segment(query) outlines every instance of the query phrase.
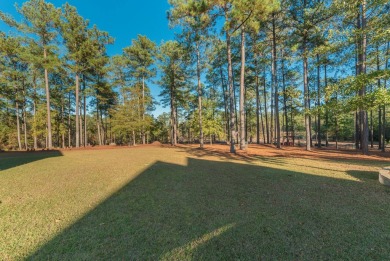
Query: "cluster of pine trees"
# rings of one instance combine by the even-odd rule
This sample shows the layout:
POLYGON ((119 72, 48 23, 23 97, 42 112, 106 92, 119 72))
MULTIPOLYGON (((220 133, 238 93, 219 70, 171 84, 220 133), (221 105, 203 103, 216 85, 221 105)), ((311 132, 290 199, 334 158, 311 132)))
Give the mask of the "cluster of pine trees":
MULTIPOLYGON (((187 99, 180 99, 180 94, 171 100, 173 111, 180 107, 184 112, 183 130, 189 130, 187 137, 191 139, 191 129, 196 130, 202 147, 206 131, 210 141, 217 137, 228 140, 231 145, 231 152, 235 151, 234 143, 239 143, 240 149, 245 149, 249 142, 274 144, 279 148, 284 144, 290 144, 302 135, 308 151, 314 146, 328 146, 330 141, 354 140, 356 148, 367 154, 370 143, 374 147, 374 141, 379 141, 379 148, 384 151, 387 137, 386 106, 390 100, 387 88, 390 30, 389 2, 378 0, 369 1, 365 0, 280 1, 248 0, 170 0, 171 8, 169 18, 171 25, 178 28, 177 43, 190 54, 182 59, 183 63, 188 62, 191 66, 182 66, 182 71, 192 67, 197 84, 191 84, 198 101, 189 104, 187 99)), ((177 113, 171 113, 171 125, 176 123, 177 113)), ((178 93, 181 87, 171 82, 170 86, 178 93)), ((181 95, 188 97, 184 90, 181 95)), ((183 77, 178 75, 177 82, 183 77)), ((179 128, 174 126, 173 133, 179 128)), ((174 133, 171 138, 176 142, 174 133)))
POLYGON ((0 19, 16 30, 13 35, 0 32, 0 144, 3 148, 18 149, 84 146, 91 144, 126 144, 147 143, 153 140, 175 144, 179 142, 199 142, 202 148, 205 142, 228 141, 232 153, 236 143, 244 150, 250 142, 274 144, 279 148, 303 138, 307 150, 314 146, 327 146, 332 141, 354 140, 356 148, 367 154, 376 141, 384 152, 390 130, 387 126, 387 105, 390 101, 387 83, 389 76, 390 4, 384 0, 301 0, 169 0, 171 8, 168 12, 169 25, 177 32, 175 40, 163 42, 158 46, 145 36, 139 36, 119 55, 108 57, 106 47, 114 42, 108 33, 100 30, 78 14, 76 8, 67 4, 59 8, 43 0, 31 0, 16 8, 22 18, 20 22, 0 11, 0 19), (157 84, 161 89, 161 102, 171 111, 154 118, 152 114, 155 103, 150 91, 150 84, 157 84))
POLYGON ((93 142, 102 144, 108 139, 107 122, 106 118, 109 114, 109 109, 115 104, 116 95, 108 78, 108 68, 110 59, 106 54, 106 46, 114 41, 107 33, 100 30, 95 26, 89 26, 89 22, 78 14, 76 8, 67 4, 58 9, 53 5, 42 0, 31 0, 16 8, 22 18, 20 22, 0 11, 0 19, 14 29, 14 33, 6 34, 0 31, 0 142, 1 146, 10 149, 28 149, 47 148, 85 145, 93 142), (87 100, 97 114, 92 115, 87 112, 87 100), (93 116, 97 128, 91 125, 93 116), (91 134, 96 132, 100 133, 92 138, 91 134))

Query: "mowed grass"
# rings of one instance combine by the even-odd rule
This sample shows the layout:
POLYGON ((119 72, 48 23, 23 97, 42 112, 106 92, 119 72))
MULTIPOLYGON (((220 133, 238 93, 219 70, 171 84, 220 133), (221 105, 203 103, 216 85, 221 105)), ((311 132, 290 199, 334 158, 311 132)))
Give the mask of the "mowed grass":
POLYGON ((37 260, 265 260, 388 260, 390 256, 390 189, 380 185, 377 180, 379 168, 390 164, 377 159, 360 161, 281 157, 254 157, 250 158, 230 157, 206 151, 202 152, 186 148, 166 148, 154 146, 140 148, 11 154, 0 154, 0 260, 32 259, 37 260))

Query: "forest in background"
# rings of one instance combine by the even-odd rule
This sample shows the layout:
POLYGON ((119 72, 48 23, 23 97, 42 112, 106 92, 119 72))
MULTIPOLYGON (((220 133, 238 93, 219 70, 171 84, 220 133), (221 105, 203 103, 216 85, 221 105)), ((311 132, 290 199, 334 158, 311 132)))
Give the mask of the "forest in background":
POLYGON ((0 32, 0 149, 19 150, 116 144, 144 144, 154 141, 169 143, 194 142, 203 147, 206 142, 228 142, 231 153, 236 151, 235 143, 244 150, 248 143, 274 144, 278 148, 302 140, 308 151, 314 146, 328 146, 329 142, 352 141, 365 155, 375 143, 383 152, 390 137, 390 126, 387 122, 389 98, 388 81, 389 77, 390 5, 389 1, 344 0, 325 1, 259 0, 169 0, 172 9, 167 10, 168 22, 177 33, 175 40, 163 42, 158 45, 141 34, 119 55, 108 57, 106 47, 114 42, 113 38, 78 14, 76 7, 67 4, 57 7, 43 0, 31 0, 16 8, 23 20, 19 21, 0 11, 0 19, 14 29, 15 33, 0 32), (150 92, 151 83, 161 87, 160 102, 169 108, 170 112, 154 117, 152 113, 157 100, 150 92))

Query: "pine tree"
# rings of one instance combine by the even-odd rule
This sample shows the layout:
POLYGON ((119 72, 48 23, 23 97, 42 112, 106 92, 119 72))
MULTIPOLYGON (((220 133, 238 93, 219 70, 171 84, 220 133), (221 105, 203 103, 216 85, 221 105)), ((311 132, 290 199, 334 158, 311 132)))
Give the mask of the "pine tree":
POLYGON ((56 23, 60 16, 60 11, 54 7, 54 5, 43 0, 31 0, 24 3, 21 8, 17 8, 18 13, 22 16, 24 22, 18 23, 11 17, 5 14, 0 11, 0 19, 2 20, 11 26, 15 27, 24 33, 33 35, 37 37, 37 40, 42 52, 45 83, 46 99, 47 122, 48 138, 47 148, 52 150, 52 136, 51 117, 50 94, 49 80, 48 71, 52 69, 55 65, 55 57, 52 52, 53 46, 51 45, 57 37, 58 31, 57 33, 56 23))
POLYGON ((159 59, 159 67, 162 74, 159 83, 162 89, 161 95, 163 98, 162 103, 170 106, 170 124, 171 128, 170 135, 171 145, 177 145, 178 135, 178 117, 177 113, 179 105, 184 102, 185 93, 187 88, 187 82, 188 76, 186 70, 186 66, 188 63, 188 55, 183 47, 176 41, 169 41, 162 44, 160 48, 159 59))
POLYGON ((156 72, 155 68, 153 68, 154 62, 155 64, 154 58, 156 54, 156 44, 146 37, 147 36, 138 35, 137 39, 132 41, 132 45, 123 49, 124 55, 129 71, 129 75, 133 80, 136 84, 136 86, 142 86, 142 92, 140 112, 141 116, 141 120, 140 124, 141 132, 142 144, 146 144, 146 135, 145 131, 149 126, 146 121, 146 113, 148 109, 152 106, 153 101, 148 87, 146 83, 148 81, 155 76, 156 72))

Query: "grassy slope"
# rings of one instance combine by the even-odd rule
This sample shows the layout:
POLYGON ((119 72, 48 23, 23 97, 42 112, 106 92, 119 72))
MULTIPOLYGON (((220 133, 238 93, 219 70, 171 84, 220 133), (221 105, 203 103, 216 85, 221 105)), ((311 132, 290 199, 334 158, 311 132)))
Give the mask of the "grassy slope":
POLYGON ((275 157, 259 157, 255 160, 226 159, 221 155, 215 156, 178 148, 142 147, 144 148, 86 151, 70 151, 62 153, 38 153, 6 158, 0 156, 0 259, 10 260, 27 258, 64 260, 97 259, 149 259, 186 260, 191 259, 290 260, 349 259, 382 260, 390 257, 390 189, 381 186, 377 181, 377 169, 387 163, 379 161, 353 161, 275 157))

